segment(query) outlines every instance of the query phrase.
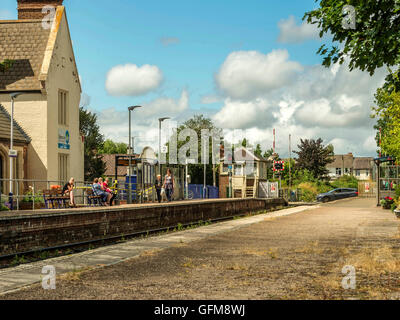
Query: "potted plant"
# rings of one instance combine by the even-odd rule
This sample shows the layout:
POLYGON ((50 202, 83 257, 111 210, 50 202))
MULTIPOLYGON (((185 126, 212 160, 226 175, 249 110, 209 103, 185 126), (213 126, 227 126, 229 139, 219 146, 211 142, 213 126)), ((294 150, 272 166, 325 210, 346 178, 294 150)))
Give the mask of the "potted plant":
POLYGON ((388 196, 389 197, 385 197, 383 204, 381 203, 384 209, 390 210, 391 209, 393 204, 394 204, 394 199, 388 196))
POLYGON ((30 189, 24 196, 23 200, 20 202, 19 207, 20 210, 32 210, 33 208, 33 198, 35 201, 35 209, 41 209, 45 207, 44 205, 44 201, 43 197, 41 193, 34 194, 31 186, 30 189))

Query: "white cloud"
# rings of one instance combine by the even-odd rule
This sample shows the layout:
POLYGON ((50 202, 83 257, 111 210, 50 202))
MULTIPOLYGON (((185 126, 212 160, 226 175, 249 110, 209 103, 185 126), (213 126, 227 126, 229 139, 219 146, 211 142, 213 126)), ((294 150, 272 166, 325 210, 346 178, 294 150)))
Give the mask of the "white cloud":
POLYGON ((140 96, 158 88, 163 80, 163 75, 161 71, 157 66, 145 65, 139 67, 134 64, 127 64, 125 65, 119 65, 114 67, 108 72, 106 80, 106 89, 109 94, 115 96, 140 96))
POLYGON ((230 129, 242 129, 256 127, 260 124, 269 125, 275 120, 271 111, 267 111, 271 107, 267 100, 263 99, 255 99, 254 101, 244 102, 229 98, 225 100, 224 105, 213 117, 213 119, 218 127, 230 129))
POLYGON ((364 150, 368 151, 372 153, 376 152, 377 148, 378 149, 377 145, 376 140, 375 141, 376 136, 372 135, 368 137, 367 137, 364 142, 363 145, 364 150))
POLYGON ((317 25, 313 24, 310 24, 305 21, 300 25, 296 25, 296 21, 294 16, 290 16, 286 19, 282 19, 278 24, 280 32, 278 39, 279 43, 299 43, 303 42, 307 40, 318 39, 319 37, 319 31, 317 25))
POLYGON ((342 110, 337 113, 333 111, 333 107, 331 106, 331 102, 325 98, 314 100, 303 104, 295 114, 296 120, 305 126, 329 127, 332 128, 339 127, 343 127, 351 125, 356 122, 358 122, 360 118, 363 118, 363 114, 362 110, 348 111, 342 110))
POLYGON ((286 85, 293 81, 297 73, 303 70, 302 66, 298 63, 289 60, 289 53, 285 50, 275 50, 268 54, 264 54, 256 51, 240 51, 231 53, 224 62, 216 76, 216 81, 219 88, 228 96, 235 99, 250 99, 256 96, 260 96, 286 85))
MULTIPOLYGON (((174 119, 179 117, 183 114, 187 113, 189 109, 189 94, 187 90, 182 90, 181 96, 177 99, 166 97, 161 97, 148 102, 140 103, 143 107, 134 111, 132 115, 132 135, 136 137, 135 142, 138 151, 146 146, 150 146, 154 148, 158 148, 158 118, 164 116, 168 116, 174 119)), ((127 110, 121 110, 113 107, 103 110, 98 113, 98 120, 102 134, 108 139, 125 142, 129 141, 128 136, 129 119, 127 110)), ((171 121, 168 121, 163 127, 167 126, 171 121)))
POLYGON ((154 115, 163 115, 161 116, 170 115, 176 115, 183 112, 188 109, 189 105, 189 94, 187 90, 183 90, 179 99, 177 100, 171 98, 163 97, 154 100, 148 103, 143 103, 143 109, 144 109, 142 114, 147 117, 154 115))
POLYGON ((180 39, 176 37, 162 37, 160 40, 164 47, 168 46, 178 44, 180 43, 180 39))
MULTIPOLYGON (((357 70, 349 71, 347 64, 341 65, 335 65, 331 68, 326 68, 320 65, 298 67, 294 73, 295 81, 284 76, 279 84, 278 90, 260 90, 260 83, 259 78, 240 82, 235 73, 242 70, 243 59, 232 59, 231 54, 224 63, 218 76, 225 75, 225 97, 223 107, 212 116, 215 123, 220 127, 231 130, 236 129, 247 129, 255 143, 261 143, 264 149, 272 147, 272 129, 277 128, 277 138, 278 152, 285 156, 288 154, 288 135, 292 135, 293 147, 296 151, 296 146, 301 138, 315 139, 321 137, 325 143, 333 143, 336 152, 343 153, 352 152, 357 155, 366 156, 375 154, 376 146, 373 136, 374 132, 373 126, 374 122, 370 115, 376 89, 383 84, 386 73, 384 69, 379 69, 372 77, 367 73, 357 70)), ((241 51, 241 56, 245 56, 246 64, 249 70, 253 70, 255 65, 260 65, 260 56, 270 56, 255 53, 247 54, 241 51)), ((220 83, 216 77, 217 84, 221 87, 220 83)), ((288 61, 287 57, 281 61, 288 61)))

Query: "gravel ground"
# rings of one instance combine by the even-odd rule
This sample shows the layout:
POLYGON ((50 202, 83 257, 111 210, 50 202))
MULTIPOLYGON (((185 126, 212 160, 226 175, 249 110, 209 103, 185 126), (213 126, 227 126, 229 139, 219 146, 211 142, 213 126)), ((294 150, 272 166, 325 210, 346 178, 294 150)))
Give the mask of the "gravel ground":
POLYGON ((2 299, 170 299, 331 299, 400 299, 400 222, 391 212, 376 208, 374 200, 356 199, 350 201, 346 200, 324 205, 320 208, 289 216, 277 218, 269 218, 258 224, 188 244, 182 243, 174 247, 160 251, 150 251, 137 258, 99 270, 83 270, 58 277, 56 290, 46 291, 39 285, 2 297, 2 299), (356 274, 356 288, 345 290, 342 286, 342 268, 347 265, 355 266, 356 274))

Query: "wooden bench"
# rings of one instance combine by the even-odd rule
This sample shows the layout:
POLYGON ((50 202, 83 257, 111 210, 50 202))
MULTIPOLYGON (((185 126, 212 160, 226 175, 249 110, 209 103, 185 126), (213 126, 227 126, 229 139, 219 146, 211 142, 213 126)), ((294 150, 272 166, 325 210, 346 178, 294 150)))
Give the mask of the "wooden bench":
POLYGON ((70 200, 69 196, 64 196, 61 189, 54 189, 50 190, 43 190, 43 197, 45 204, 45 208, 48 209, 58 209, 65 208, 69 207, 69 200, 70 200))
POLYGON ((87 201, 89 206, 104 206, 104 204, 102 200, 102 197, 100 196, 95 195, 95 194, 92 188, 88 188, 86 191, 87 201))

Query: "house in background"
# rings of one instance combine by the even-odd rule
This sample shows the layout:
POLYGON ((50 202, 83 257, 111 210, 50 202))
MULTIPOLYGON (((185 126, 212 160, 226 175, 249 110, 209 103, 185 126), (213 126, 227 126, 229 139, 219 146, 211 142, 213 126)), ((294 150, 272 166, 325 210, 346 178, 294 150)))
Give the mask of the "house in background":
POLYGON ((353 153, 349 153, 345 155, 334 155, 334 161, 326 166, 329 171, 329 177, 332 179, 337 179, 345 175, 350 175, 355 177, 359 180, 369 180, 372 175, 373 165, 373 157, 354 157, 353 153))
POLYGON ((373 170, 373 161, 375 160, 371 157, 357 157, 354 159, 353 168, 354 176, 359 180, 369 180, 372 178, 373 170))
MULTIPOLYGON (((17 92, 23 92, 15 101, 14 118, 20 127, 29 137, 30 143, 24 145, 23 150, 17 148, 18 157, 15 161, 18 174, 14 176, 22 179, 56 181, 66 181, 72 176, 78 181, 84 181, 84 143, 79 130, 79 108, 81 89, 65 8, 62 0, 18 0, 18 20, 6 21, 0 21, 0 61, 10 60, 14 62, 11 68, 0 74, 0 103, 9 114, 11 110, 11 102, 10 93, 17 92), (55 6, 55 15, 51 25, 44 28, 42 8, 46 5, 55 6)), ((0 145, 4 152, 0 153, 1 177, 7 179, 9 175, 7 169, 9 143, 8 136, 3 136, 0 145)))
POLYGON ((232 165, 228 164, 229 160, 225 154, 223 149, 221 149, 221 162, 219 176, 219 192, 220 198, 227 198, 229 195, 229 171, 232 170, 232 193, 235 198, 250 198, 257 197, 258 193, 259 183, 262 182, 267 181, 267 176, 268 162, 265 158, 256 156, 249 150, 243 147, 240 147, 233 152, 233 161, 232 165))

